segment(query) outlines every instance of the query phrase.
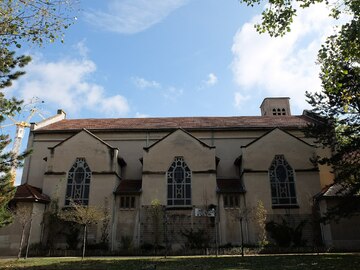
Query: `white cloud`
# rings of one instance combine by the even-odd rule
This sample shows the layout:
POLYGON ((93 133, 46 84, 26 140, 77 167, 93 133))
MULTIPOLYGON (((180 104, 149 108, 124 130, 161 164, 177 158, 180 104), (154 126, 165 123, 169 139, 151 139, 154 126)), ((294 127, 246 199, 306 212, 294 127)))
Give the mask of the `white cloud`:
POLYGON ((234 97, 234 106, 237 108, 241 108, 241 106, 243 106, 246 101, 250 100, 251 96, 249 95, 244 95, 239 92, 235 92, 234 97))
POLYGON ((213 73, 209 73, 208 75, 208 79, 205 82, 205 83, 207 86, 211 86, 215 85, 218 81, 218 80, 217 76, 213 73))
POLYGON ((84 109, 115 117, 126 115, 129 110, 129 106, 127 100, 120 95, 107 96, 103 86, 90 81, 89 77, 96 71, 96 66, 94 62, 88 59, 63 59, 59 61, 49 62, 40 57, 35 57, 32 62, 28 65, 26 74, 18 83, 15 90, 22 99, 26 100, 30 100, 34 97, 44 100, 46 105, 57 108, 61 108, 70 113, 75 114, 84 109))
POLYGON ((73 46, 78 52, 82 57, 87 58, 88 56, 89 50, 87 46, 86 47, 85 42, 86 40, 84 39, 73 46))
POLYGON ((262 89, 263 95, 272 96, 288 96, 292 98, 292 102, 299 108, 304 108, 306 104, 304 95, 305 91, 316 91, 320 89, 319 68, 315 63, 317 55, 320 45, 329 34, 333 32, 334 22, 328 15, 328 11, 324 5, 319 4, 305 10, 299 9, 298 17, 295 17, 291 32, 282 38, 272 38, 265 34, 260 35, 255 30, 253 24, 260 21, 260 16, 256 16, 249 22, 243 25, 235 35, 232 50, 234 57, 231 67, 234 75, 235 82, 246 91, 256 87, 262 89))
POLYGON ((150 1, 146 0, 125 0, 121 1, 115 0, 110 0, 107 6, 107 12, 95 10, 85 12, 85 18, 87 22, 97 26, 108 31, 126 34, 132 34, 143 31, 160 22, 168 16, 172 12, 185 4, 189 0, 154 0, 150 1))
POLYGON ((171 86, 166 89, 166 90, 163 94, 164 97, 169 100, 173 102, 175 102, 183 93, 183 89, 174 87, 175 86, 171 86))
POLYGON ((153 80, 154 81, 150 81, 143 78, 138 77, 134 77, 133 76, 132 81, 136 87, 141 89, 154 88, 161 88, 161 84, 153 80))

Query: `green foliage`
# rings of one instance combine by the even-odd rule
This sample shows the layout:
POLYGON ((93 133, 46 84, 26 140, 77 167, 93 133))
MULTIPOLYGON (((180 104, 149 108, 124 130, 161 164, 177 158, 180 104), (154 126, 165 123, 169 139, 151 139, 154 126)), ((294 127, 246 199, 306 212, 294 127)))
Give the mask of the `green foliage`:
POLYGON ((109 244, 105 242, 100 242, 98 243, 88 244, 87 247, 88 250, 100 250, 107 251, 109 248, 109 244))
POLYGON ((342 25, 338 33, 329 37, 323 45, 318 54, 318 59, 321 69, 320 76, 322 83, 322 92, 313 94, 307 93, 308 102, 313 106, 312 112, 320 117, 314 125, 308 126, 307 135, 317 138, 317 142, 326 147, 332 149, 332 156, 318 157, 317 159, 320 164, 325 164, 331 167, 335 173, 335 183, 337 183, 339 188, 338 193, 342 198, 341 202, 335 207, 329 210, 324 220, 337 219, 360 213, 360 205, 351 201, 354 195, 360 194, 360 81, 360 0, 354 0, 349 2, 345 1, 348 12, 352 16, 350 21, 342 25))
POLYGON ((30 56, 25 56, 15 57, 15 53, 14 51, 10 51, 6 48, 1 48, 0 51, 0 89, 11 86, 13 81, 17 79, 21 76, 25 74, 25 72, 18 69, 22 68, 28 64, 31 60, 30 56))
POLYGON ((104 218, 102 221, 101 234, 101 242, 105 244, 108 244, 109 242, 109 229, 110 219, 110 215, 109 210, 110 212, 109 206, 109 202, 107 197, 105 197, 104 202, 103 212, 104 218))
MULTIPOLYGON (((297 7, 302 8, 307 8, 317 3, 325 3, 331 7, 329 15, 335 18, 339 18, 339 17, 342 12, 346 12, 346 10, 341 10, 341 5, 337 6, 337 5, 332 6, 328 0, 240 0, 238 1, 252 7, 255 5, 259 5, 263 3, 267 3, 268 4, 265 9, 262 13, 262 22, 255 25, 256 30, 260 33, 267 33, 271 36, 275 37, 282 36, 291 31, 291 25, 293 20, 297 13, 297 7)), ((341 0, 345 3, 359 0, 341 0)))
POLYGON ((68 230, 65 234, 66 239, 67 249, 74 250, 76 250, 78 246, 80 238, 80 233, 81 229, 79 225, 75 223, 71 222, 67 222, 67 226, 68 230))
POLYGON ((47 209, 44 214, 44 224, 45 222, 44 229, 44 234, 46 237, 46 242, 44 243, 46 247, 49 251, 53 250, 55 247, 55 242, 57 237, 64 231, 65 223, 60 219, 58 215, 60 210, 58 203, 58 198, 56 194, 54 194, 47 209))
POLYGON ((0 172, 3 172, 0 176, 0 228, 4 227, 8 225, 13 221, 13 217, 11 212, 9 208, 9 202, 13 197, 17 189, 12 185, 12 176, 10 172, 11 168, 11 153, 2 153, 4 149, 10 142, 9 137, 4 135, 0 135, 0 172))
POLYGON ((0 47, 9 47, 13 45, 20 49, 22 43, 34 43, 41 46, 44 43, 53 42, 59 38, 63 41, 63 33, 76 19, 75 14, 77 1, 75 0, 18 0, 2 0, 0 3, 0 47))
POLYGON ((295 228, 291 227, 288 222, 284 219, 283 218, 281 223, 278 223, 274 221, 267 222, 265 228, 267 232, 269 232, 271 238, 275 241, 278 246, 283 247, 288 247, 292 246, 295 247, 304 246, 306 242, 302 239, 302 231, 307 222, 306 220, 301 221, 295 228))
MULTIPOLYGON (((0 136, 0 228, 10 224, 13 220, 12 215, 8 208, 9 203, 13 197, 16 191, 13 185, 13 176, 11 173, 11 168, 20 166, 27 153, 17 156, 10 152, 4 152, 5 148, 10 145, 11 141, 8 135, 2 134, 0 136)), ((31 59, 24 57, 15 58, 13 52, 10 52, 6 49, 0 49, 0 90, 10 85, 12 82, 25 73, 18 69, 25 66, 31 59)), ((22 103, 15 98, 7 99, 2 91, 0 93, 0 125, 4 120, 6 115, 14 115, 14 113, 20 111, 20 107, 22 103)))
MULTIPOLYGON (((22 70, 32 59, 28 56, 15 56, 14 49, 20 48, 23 43, 32 43, 40 46, 44 43, 48 42, 52 42, 63 35, 63 31, 74 21, 74 17, 70 15, 76 1, 70 0, 1 0, 0 3, 0 105, 0 124, 3 122, 6 116, 10 116, 21 111, 22 102, 14 97, 10 98, 6 98, 3 91, 15 81, 26 73, 22 70)), ((4 227, 12 222, 12 216, 8 209, 8 205, 15 193, 15 189, 13 185, 14 178, 11 174, 11 169, 20 166, 25 157, 29 152, 18 155, 18 153, 4 152, 4 150, 11 142, 8 135, 1 134, 0 137, 0 227, 4 227)))
POLYGON ((104 214, 103 210, 95 206, 90 206, 78 204, 72 201, 70 203, 70 207, 64 209, 59 212, 59 218, 65 221, 72 222, 82 225, 83 229, 83 249, 82 256, 84 259, 85 253, 87 236, 87 232, 88 226, 92 224, 96 224, 106 218, 105 214, 104 214))
POLYGON ((255 221, 259 228, 258 241, 259 246, 262 247, 266 246, 268 244, 266 232, 266 227, 267 211, 264 206, 263 202, 260 199, 257 203, 257 205, 255 211, 255 221))
POLYGON ((99 208, 95 206, 88 206, 75 203, 73 201, 71 202, 70 203, 70 207, 64 209, 59 212, 59 217, 64 220, 69 222, 73 222, 82 225, 86 225, 86 226, 97 223, 105 218, 103 211, 99 208))
POLYGON ((125 250, 129 250, 132 246, 132 238, 129 236, 122 236, 121 239, 121 248, 125 250))
MULTIPOLYGON (((13 218, 11 213, 8 208, 9 203, 15 194, 16 189, 13 185, 14 178, 11 169, 20 166, 22 161, 28 153, 24 153, 20 155, 15 155, 11 152, 4 152, 4 149, 10 145, 11 141, 9 135, 1 134, 0 137, 0 212, 0 228, 11 224, 13 218)), ((13 52, 11 52, 4 48, 0 49, 0 90, 6 87, 11 86, 12 82, 24 74, 24 72, 19 69, 24 67, 31 59, 27 57, 15 57, 13 52)), ((22 101, 20 101, 15 98, 7 99, 2 91, 0 94, 0 124, 4 121, 6 115, 11 116, 20 111, 22 101)))
POLYGON ((160 246, 161 231, 163 223, 162 221, 163 217, 163 207, 158 199, 155 199, 151 201, 150 212, 151 218, 152 216, 152 221, 154 236, 154 244, 156 250, 158 246, 160 246))
POLYGON ((210 238, 206 230, 204 229, 199 229, 195 230, 191 228, 192 229, 187 229, 183 231, 181 231, 181 235, 183 235, 186 239, 185 247, 187 248, 194 249, 201 249, 206 248, 210 246, 210 238))

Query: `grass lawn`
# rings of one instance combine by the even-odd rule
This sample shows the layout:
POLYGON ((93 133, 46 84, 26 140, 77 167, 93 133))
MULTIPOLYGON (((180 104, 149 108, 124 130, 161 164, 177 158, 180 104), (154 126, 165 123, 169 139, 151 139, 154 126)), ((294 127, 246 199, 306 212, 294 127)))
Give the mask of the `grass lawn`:
POLYGON ((234 269, 253 270, 263 269, 270 270, 278 270, 287 269, 296 270, 319 269, 339 269, 354 270, 360 269, 360 255, 346 254, 330 254, 328 255, 298 255, 254 256, 240 257, 236 256, 208 257, 170 257, 166 259, 159 257, 115 257, 87 258, 83 261, 79 258, 31 258, 18 260, 0 259, 0 269, 12 270, 17 269, 48 270, 75 270, 79 269, 86 270, 132 270, 153 269, 155 264, 157 270, 236 270, 234 269))

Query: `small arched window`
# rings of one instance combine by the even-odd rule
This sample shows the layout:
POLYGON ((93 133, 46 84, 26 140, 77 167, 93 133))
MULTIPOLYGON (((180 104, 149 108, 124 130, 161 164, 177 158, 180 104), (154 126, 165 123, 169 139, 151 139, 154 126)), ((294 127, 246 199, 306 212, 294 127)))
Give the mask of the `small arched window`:
POLYGON ((71 168, 68 173, 67 186, 67 190, 66 194, 65 205, 69 205, 71 200, 76 203, 84 205, 88 205, 89 197, 89 192, 91 176, 91 171, 89 167, 84 158, 77 158, 75 162, 71 168))
POLYGON ((182 157, 175 157, 174 161, 170 167, 167 172, 167 204, 170 206, 186 206, 191 205, 191 172, 189 168, 182 157))
POLYGON ((272 162, 272 163, 269 169, 269 175, 271 187, 271 191, 272 203, 273 206, 290 206, 297 205, 294 171, 287 161, 285 159, 283 155, 276 155, 272 162))

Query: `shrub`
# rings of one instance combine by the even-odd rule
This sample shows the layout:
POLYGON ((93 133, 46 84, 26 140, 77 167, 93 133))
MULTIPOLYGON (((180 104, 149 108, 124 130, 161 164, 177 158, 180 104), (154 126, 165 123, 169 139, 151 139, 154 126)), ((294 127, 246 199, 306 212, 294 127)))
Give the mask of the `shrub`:
POLYGON ((209 244, 210 240, 208 234, 205 229, 199 229, 195 230, 191 229, 189 230, 185 230, 180 233, 184 236, 185 236, 186 240, 186 244, 184 245, 188 248, 193 249, 200 249, 209 247, 209 244))
POLYGON ((97 243, 89 244, 86 245, 88 250, 108 250, 109 248, 109 246, 107 242, 101 242, 97 243))
POLYGON ((129 250, 131 248, 132 244, 132 240, 130 236, 122 236, 121 239, 121 248, 125 250, 129 250))
POLYGON ((302 239, 302 231, 307 222, 306 220, 301 221, 295 228, 292 228, 284 218, 281 223, 278 223, 274 221, 267 222, 265 228, 267 232, 269 232, 271 238, 275 241, 278 246, 282 247, 286 247, 295 246, 293 247, 304 246, 306 243, 306 241, 302 239))

